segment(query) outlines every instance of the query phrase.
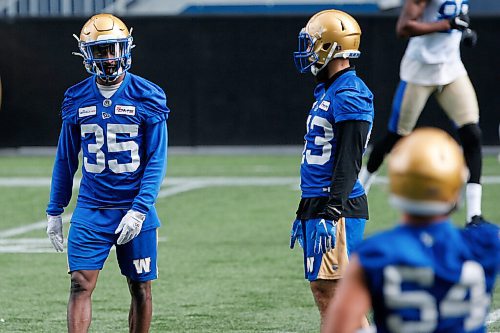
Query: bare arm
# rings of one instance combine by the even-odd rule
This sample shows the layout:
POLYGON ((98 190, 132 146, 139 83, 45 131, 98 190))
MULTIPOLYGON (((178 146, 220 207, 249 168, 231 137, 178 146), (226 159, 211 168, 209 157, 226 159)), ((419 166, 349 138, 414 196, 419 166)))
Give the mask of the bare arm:
POLYGON ((365 314, 371 309, 371 299, 366 284, 363 269, 360 264, 357 255, 353 255, 350 261, 345 274, 340 283, 334 299, 328 308, 325 328, 321 333, 352 333, 361 328, 365 314))
POLYGON ((410 37, 422 35, 440 31, 448 30, 451 28, 448 20, 441 20, 434 22, 421 22, 419 21, 427 5, 429 0, 406 0, 397 23, 396 30, 398 37, 410 37))

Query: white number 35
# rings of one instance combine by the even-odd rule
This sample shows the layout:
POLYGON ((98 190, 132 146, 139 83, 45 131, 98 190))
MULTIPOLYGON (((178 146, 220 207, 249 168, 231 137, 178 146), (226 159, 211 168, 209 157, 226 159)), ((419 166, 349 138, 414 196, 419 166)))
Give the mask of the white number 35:
MULTIPOLYGON (((129 163, 118 163, 118 159, 112 159, 108 160, 109 169, 115 173, 133 172, 138 169, 140 162, 140 158, 138 153, 139 147, 137 143, 133 141, 129 141, 117 142, 116 138, 116 134, 128 134, 132 138, 138 136, 138 125, 134 124, 107 124, 107 135, 106 142, 108 152, 121 152, 130 151, 132 161, 129 163)), ((88 145, 88 152, 96 155, 96 164, 91 163, 88 161, 88 157, 84 157, 84 167, 87 172, 96 173, 101 173, 106 168, 106 158, 104 153, 101 149, 105 142, 104 129, 97 124, 83 124, 81 127, 81 136, 83 137, 87 134, 94 134, 97 142, 88 145)))

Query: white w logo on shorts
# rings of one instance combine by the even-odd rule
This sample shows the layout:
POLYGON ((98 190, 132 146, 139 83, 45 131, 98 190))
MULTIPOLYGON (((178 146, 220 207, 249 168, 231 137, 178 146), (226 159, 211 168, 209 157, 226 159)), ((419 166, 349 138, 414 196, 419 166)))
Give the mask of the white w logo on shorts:
POLYGON ((314 267, 314 257, 307 257, 307 270, 309 273, 313 273, 314 267))
POLYGON ((147 273, 150 272, 150 267, 151 259, 152 258, 148 257, 146 258, 145 258, 133 260, 133 263, 135 267, 138 274, 141 274, 145 272, 147 273))

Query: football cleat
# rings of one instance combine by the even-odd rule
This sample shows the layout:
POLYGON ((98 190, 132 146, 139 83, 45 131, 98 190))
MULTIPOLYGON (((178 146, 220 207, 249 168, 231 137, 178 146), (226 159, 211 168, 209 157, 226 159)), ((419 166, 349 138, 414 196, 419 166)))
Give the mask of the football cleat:
POLYGON ((325 10, 314 15, 300 32, 298 38, 298 49, 294 54, 295 64, 300 73, 311 71, 313 75, 317 75, 332 59, 339 58, 358 58, 360 55, 359 47, 361 34, 361 30, 356 20, 348 14, 338 10, 325 10))

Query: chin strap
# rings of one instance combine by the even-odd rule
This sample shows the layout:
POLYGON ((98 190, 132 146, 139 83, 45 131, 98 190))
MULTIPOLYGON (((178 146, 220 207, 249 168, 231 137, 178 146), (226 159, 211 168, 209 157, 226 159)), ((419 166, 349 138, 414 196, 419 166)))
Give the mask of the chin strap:
POLYGON ((315 76, 324 68, 328 65, 328 64, 333 58, 333 53, 335 52, 337 45, 336 41, 332 46, 328 54, 323 65, 319 68, 314 65, 311 66, 311 73, 315 76))

